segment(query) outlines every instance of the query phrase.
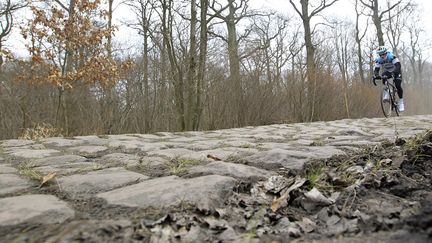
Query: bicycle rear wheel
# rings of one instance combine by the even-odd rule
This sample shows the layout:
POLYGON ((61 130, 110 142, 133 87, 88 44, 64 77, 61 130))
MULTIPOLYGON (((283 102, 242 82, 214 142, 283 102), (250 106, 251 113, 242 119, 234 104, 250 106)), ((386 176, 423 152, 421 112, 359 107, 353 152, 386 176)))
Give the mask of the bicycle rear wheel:
POLYGON ((384 99, 385 92, 387 92, 384 88, 381 92, 380 98, 380 102, 383 113, 386 118, 391 117, 393 108, 393 105, 392 105, 394 101, 392 96, 390 93, 389 97, 390 95, 389 99, 385 100, 384 99))

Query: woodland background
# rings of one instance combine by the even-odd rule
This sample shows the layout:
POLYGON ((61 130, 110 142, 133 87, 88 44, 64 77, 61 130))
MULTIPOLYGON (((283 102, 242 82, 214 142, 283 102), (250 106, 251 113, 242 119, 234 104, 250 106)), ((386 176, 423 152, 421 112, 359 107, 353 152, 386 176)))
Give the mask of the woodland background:
POLYGON ((422 11, 414 1, 390 0, 351 0, 356 15, 348 20, 325 14, 338 0, 289 0, 293 15, 282 15, 270 10, 252 9, 249 0, 59 0, 32 1, 2 0, 0 5, 0 139, 17 138, 37 129, 64 136, 95 134, 150 133, 161 131, 179 131, 206 130, 278 123, 321 121, 349 118, 376 117, 382 116, 379 104, 379 88, 371 85, 371 68, 374 49, 379 45, 387 45, 402 61, 406 109, 405 115, 432 113, 432 63, 428 61, 431 41, 426 34, 420 22, 422 11), (112 41, 119 26, 112 25, 116 7, 120 5, 129 9, 135 20, 120 23, 136 31, 139 40, 139 49, 112 41), (12 42, 11 32, 18 29, 24 37, 29 54, 28 58, 17 58, 7 43, 12 42), (15 21, 24 10, 31 15, 24 21, 15 21))

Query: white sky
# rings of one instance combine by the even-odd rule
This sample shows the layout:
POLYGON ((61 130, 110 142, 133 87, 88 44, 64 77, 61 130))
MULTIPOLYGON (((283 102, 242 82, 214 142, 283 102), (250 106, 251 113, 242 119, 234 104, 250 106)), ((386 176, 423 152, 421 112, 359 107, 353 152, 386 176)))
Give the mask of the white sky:
MULTIPOLYGON (((337 16, 343 19, 348 19, 355 23, 355 15, 354 0, 339 0, 330 7, 322 12, 321 15, 328 16, 337 16)), ((297 18, 298 17, 289 1, 290 0, 250 0, 251 8, 260 9, 273 9, 283 14, 288 14, 297 18)), ((421 24, 425 31, 425 37, 432 41, 432 17, 426 13, 432 13, 432 0, 403 0, 418 4, 420 11, 422 11, 423 20, 421 24)), ((130 43, 139 42, 140 38, 137 34, 126 27, 121 27, 119 32, 115 35, 120 42, 130 43)), ((129 13, 127 13, 128 10, 123 6, 121 6, 116 10, 115 15, 124 20, 125 18, 129 19, 135 17, 129 13)), ((427 50, 432 59, 432 46, 427 50)), ((319 3, 321 0, 310 0, 311 3, 319 3)), ((381 4, 383 5, 387 2, 384 0, 379 0, 381 4)), ((392 0, 393 4, 397 0, 392 0)), ((372 26, 371 31, 375 30, 372 26)), ((316 21, 319 18, 315 18, 316 21)))
MULTIPOLYGON (((337 15, 355 21, 355 15, 354 0, 339 0, 330 7, 322 12, 325 15, 337 15)), ((432 15, 430 15, 432 12, 432 0, 404 0, 404 2, 410 2, 419 5, 419 8, 422 13, 423 19, 422 23, 420 23, 424 29, 427 35, 432 38, 432 15)), ((254 6, 258 7, 267 7, 275 9, 279 12, 284 13, 294 12, 293 8, 289 1, 290 0, 251 0, 254 6)), ((379 0, 382 5, 387 1, 382 0, 379 0)), ((311 0, 311 2, 320 2, 315 0, 311 0)), ((396 0, 391 1, 395 4, 396 0)), ((327 0, 328 2, 331 0, 327 0)))
MULTIPOLYGON (((340 0, 329 8, 323 11, 322 14, 328 16, 335 15, 355 21, 354 0, 340 0)), ((250 0, 251 7, 260 9, 265 8, 269 8, 274 9, 281 13, 286 14, 290 13, 296 17, 298 17, 294 12, 293 8, 288 0, 250 0)), ((422 12, 423 20, 421 24, 425 31, 425 35, 432 40, 432 16, 429 14, 432 13, 432 0, 405 0, 414 3, 418 3, 422 12)), ((19 33, 19 29, 15 29, 13 35, 6 41, 5 46, 13 51, 17 55, 20 57, 27 56, 27 53, 24 47, 23 40, 19 33)), ((117 22, 121 29, 115 34, 115 40, 117 39, 120 43, 124 43, 125 45, 129 45, 140 38, 137 34, 126 27, 120 26, 121 22, 117 22)), ((114 16, 117 16, 118 20, 133 17, 133 14, 130 14, 125 7, 121 6, 115 10, 114 16)), ((311 2, 316 2, 319 0, 311 0, 311 2)), ((380 0, 380 2, 385 3, 385 0, 380 0)), ((432 48, 430 52, 432 54, 432 48)))

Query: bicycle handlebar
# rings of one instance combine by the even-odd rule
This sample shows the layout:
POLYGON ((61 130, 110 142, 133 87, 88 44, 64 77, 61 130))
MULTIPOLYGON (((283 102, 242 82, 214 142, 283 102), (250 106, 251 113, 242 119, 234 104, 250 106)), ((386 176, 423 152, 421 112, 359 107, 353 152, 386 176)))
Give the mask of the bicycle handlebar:
POLYGON ((374 76, 372 80, 374 85, 376 86, 377 84, 376 85, 376 80, 383 80, 383 84, 384 83, 390 78, 393 78, 392 74, 391 76, 384 75, 382 76, 378 75, 380 76, 375 77, 374 76))
POLYGON ((373 79, 376 80, 386 80, 390 78, 392 78, 392 76, 388 76, 384 75, 382 76, 378 76, 373 79))

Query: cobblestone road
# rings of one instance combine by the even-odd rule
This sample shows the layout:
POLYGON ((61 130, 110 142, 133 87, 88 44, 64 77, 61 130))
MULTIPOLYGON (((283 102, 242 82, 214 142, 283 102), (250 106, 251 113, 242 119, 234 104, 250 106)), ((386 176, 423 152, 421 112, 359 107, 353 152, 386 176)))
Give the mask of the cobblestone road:
MULTIPOLYGON (((394 119, 364 119, 292 124, 283 124, 200 132, 111 135, 95 136, 79 136, 71 138, 48 138, 37 141, 27 140, 10 140, 0 141, 0 228, 6 229, 18 225, 49 225, 66 223, 71 224, 75 221, 94 216, 82 216, 90 211, 82 206, 86 202, 103 201, 109 207, 118 207, 163 210, 172 207, 181 207, 185 205, 192 205, 203 210, 220 207, 240 181, 254 181, 266 179, 282 168, 291 169, 300 169, 306 161, 313 159, 322 159, 356 150, 364 146, 375 145, 387 140, 393 140, 397 137, 409 137, 432 127, 432 115, 398 117, 394 119), (40 187, 40 178, 55 173, 55 178, 40 187)), ((101 224, 112 221, 112 217, 99 211, 95 219, 101 224)), ((128 224, 129 218, 121 219, 121 213, 114 222, 118 224, 128 224)))

